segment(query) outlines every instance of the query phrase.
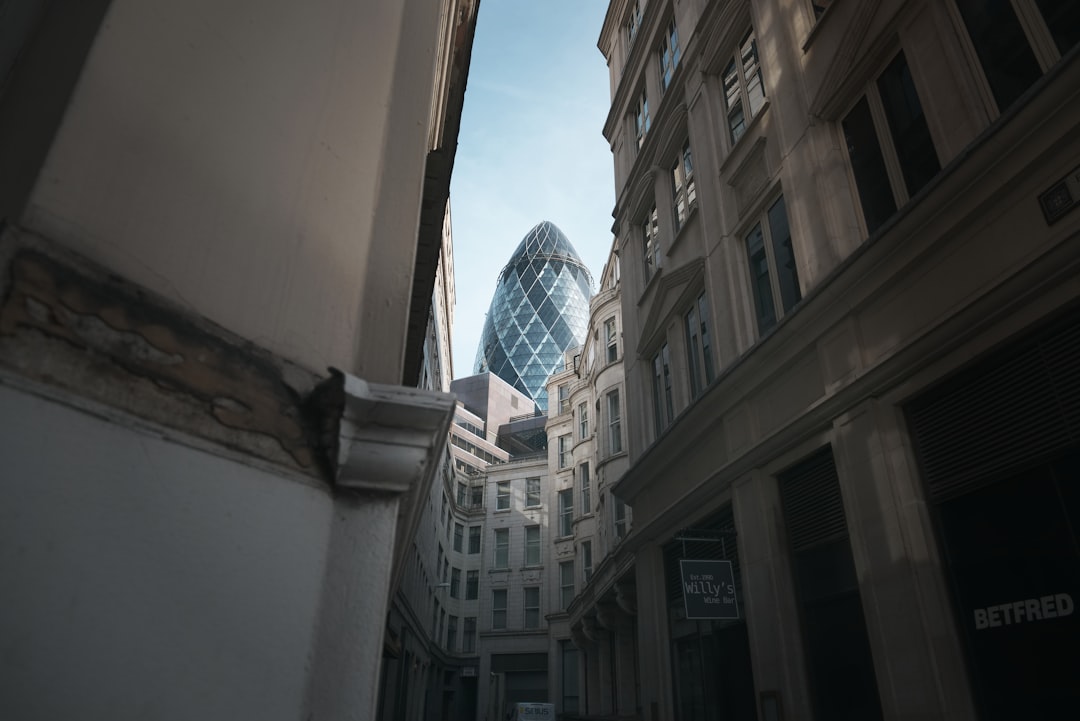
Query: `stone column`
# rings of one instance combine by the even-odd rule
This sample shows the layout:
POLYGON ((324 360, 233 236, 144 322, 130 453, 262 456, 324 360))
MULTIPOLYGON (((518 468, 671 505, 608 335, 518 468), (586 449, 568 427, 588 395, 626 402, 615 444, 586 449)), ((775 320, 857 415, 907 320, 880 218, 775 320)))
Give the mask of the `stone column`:
POLYGON ((670 656, 670 641, 667 617, 666 591, 662 550, 657 544, 638 549, 635 562, 638 647, 641 715, 645 721, 660 721, 675 717, 670 656))

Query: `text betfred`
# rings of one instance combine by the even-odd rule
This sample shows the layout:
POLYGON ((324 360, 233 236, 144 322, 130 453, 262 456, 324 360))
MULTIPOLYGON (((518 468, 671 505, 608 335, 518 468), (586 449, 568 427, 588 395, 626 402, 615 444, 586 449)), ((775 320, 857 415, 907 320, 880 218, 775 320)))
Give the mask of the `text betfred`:
POLYGON ((975 629, 982 630, 1015 624, 1045 620, 1072 615, 1074 608, 1074 604, 1071 595, 1064 593, 1056 594, 974 609, 975 629))

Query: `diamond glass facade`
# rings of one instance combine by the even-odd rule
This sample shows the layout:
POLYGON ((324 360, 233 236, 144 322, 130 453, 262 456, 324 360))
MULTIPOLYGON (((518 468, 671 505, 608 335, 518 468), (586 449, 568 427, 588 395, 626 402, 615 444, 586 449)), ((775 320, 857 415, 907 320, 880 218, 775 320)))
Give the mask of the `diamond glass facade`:
POLYGON ((475 374, 490 371, 533 398, 543 411, 547 410, 546 380, 559 366, 565 351, 583 344, 587 333, 591 280, 589 272, 566 236, 550 221, 542 221, 525 236, 500 274, 481 337, 474 369, 475 374))

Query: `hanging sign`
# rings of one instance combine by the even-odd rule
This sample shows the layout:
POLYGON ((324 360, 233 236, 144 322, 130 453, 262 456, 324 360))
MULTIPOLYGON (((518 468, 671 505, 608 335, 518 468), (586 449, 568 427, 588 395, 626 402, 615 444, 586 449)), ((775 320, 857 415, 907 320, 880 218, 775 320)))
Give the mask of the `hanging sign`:
POLYGON ((731 561, 724 560, 681 560, 680 563, 684 601, 687 619, 738 619, 739 616, 731 561))

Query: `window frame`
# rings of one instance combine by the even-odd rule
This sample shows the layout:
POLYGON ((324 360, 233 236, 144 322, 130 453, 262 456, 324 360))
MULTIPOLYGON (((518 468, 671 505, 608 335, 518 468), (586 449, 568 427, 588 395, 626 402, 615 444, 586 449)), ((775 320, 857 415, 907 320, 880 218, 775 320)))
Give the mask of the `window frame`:
POLYGON ((451 598, 458 599, 460 598, 461 586, 461 569, 456 567, 452 567, 451 572, 449 594, 451 598))
POLYGON ((581 498, 581 509, 580 516, 588 515, 592 512, 591 491, 590 463, 586 461, 578 465, 579 490, 581 498))
POLYGON ((476 647, 477 617, 463 617, 462 646, 462 653, 476 653, 476 647))
POLYGON ((574 490, 571 488, 558 491, 558 522, 559 538, 567 538, 573 536, 574 490))
POLYGON ((511 483, 508 479, 507 481, 496 481, 496 505, 495 510, 500 511, 511 510, 511 483))
POLYGON ((588 438, 589 433, 588 410, 588 402, 583 402, 578 405, 577 413, 578 415, 578 422, 579 440, 584 440, 588 438))
POLYGON ((803 297, 794 240, 793 227, 787 214, 786 201, 783 192, 768 195, 769 200, 763 204, 746 225, 741 234, 745 261, 744 268, 748 276, 755 325, 758 337, 762 337, 773 328, 797 306, 803 297), (787 226, 792 258, 794 265, 794 288, 797 297, 789 304, 785 303, 775 255, 776 240, 773 236, 771 213, 779 203, 784 203, 784 218, 787 226), (772 321, 762 328, 757 285, 755 279, 750 250, 750 236, 759 229, 767 267, 770 294, 766 299, 771 303, 772 321))
POLYGON ((540 586, 526 586, 522 588, 523 608, 523 628, 527 630, 532 630, 541 628, 541 591, 540 586), (533 592, 535 599, 535 604, 530 604, 530 592, 533 592), (530 612, 534 614, 535 621, 530 624, 530 612))
POLYGON ((530 477, 526 479, 526 499, 525 508, 531 508, 540 506, 542 502, 542 491, 541 478, 537 477, 530 477))
POLYGON ((477 600, 479 588, 479 569, 466 569, 465 597, 464 600, 477 600))
POLYGON ((658 66, 661 90, 662 94, 669 88, 681 58, 681 50, 678 38, 678 29, 674 16, 668 23, 667 29, 662 37, 657 51, 659 58, 658 66))
POLYGON ((675 415, 673 380, 671 369, 670 345, 664 340, 653 355, 650 365, 652 378, 654 427, 655 436, 659 437, 673 422, 675 415))
POLYGON ((753 121, 767 105, 768 99, 765 89, 761 59, 757 47, 755 30, 751 27, 743 36, 735 48, 728 63, 720 73, 720 92, 727 129, 727 140, 732 148, 745 136, 753 121), (746 78, 748 68, 743 54, 748 44, 752 47, 758 84, 760 88, 760 100, 754 105, 754 98, 751 94, 751 84, 746 78), (738 133, 732 123, 735 109, 739 109, 743 118, 738 133), (729 73, 732 68, 735 72, 734 94, 739 97, 734 101, 728 82, 729 73))
POLYGON ((492 568, 496 570, 509 570, 510 544, 510 528, 497 528, 493 530, 493 545, 492 568), (504 543, 499 542, 504 539, 504 543))
POLYGON ((468 554, 472 555, 481 553, 482 532, 482 526, 477 525, 475 526, 469 526, 469 539, 468 554))
POLYGON ((572 602, 575 595, 575 564, 573 559, 559 562, 559 580, 560 610, 565 611, 572 602))
POLYGON ((508 627, 507 621, 508 609, 508 589, 492 589, 492 607, 491 626, 492 630, 506 630, 508 627))
POLYGON ((524 545, 523 566, 528 567, 536 567, 542 565, 542 530, 540 525, 530 525, 524 527, 525 542, 524 545), (530 540, 530 532, 535 532, 535 538, 530 540))
POLYGON ((464 524, 456 522, 454 523, 453 542, 453 550, 460 553, 464 548, 464 524))
POLYGON ((689 368, 691 397, 695 399, 700 396, 716 377, 715 365, 712 357, 711 342, 708 330, 709 319, 707 294, 703 290, 683 314, 686 351, 689 368))
POLYGON ((637 96, 637 100, 634 107, 631 118, 637 150, 640 151, 643 145, 651 127, 651 118, 649 113, 647 89, 644 84, 637 96))
POLYGON ((669 173, 673 200, 672 207, 672 215, 676 234, 682 230, 697 207, 696 184, 694 177, 693 157, 688 137, 684 143, 677 159, 669 173))
POLYGON ((609 456, 623 451, 621 428, 621 403, 620 392, 617 387, 608 391, 605 395, 607 399, 608 421, 608 446, 609 456), (614 405, 612 401, 614 397, 614 405))
POLYGON ((612 316, 604 321, 604 329, 606 349, 605 361, 609 364, 618 361, 618 334, 615 316, 612 316))
POLYGON ((644 214, 644 218, 639 224, 639 231, 641 235, 641 257, 643 265, 643 276, 646 286, 661 268, 660 241, 657 207, 654 202, 649 210, 644 214))
POLYGON ((581 542, 580 548, 582 556, 583 583, 587 585, 591 579, 593 571, 592 546, 591 540, 585 540, 581 542))
POLYGON ((564 383, 557 386, 559 405, 559 414, 570 412, 569 384, 564 383))
POLYGON ((558 456, 558 469, 561 470, 571 467, 572 461, 572 434, 559 435, 557 444, 558 456))

